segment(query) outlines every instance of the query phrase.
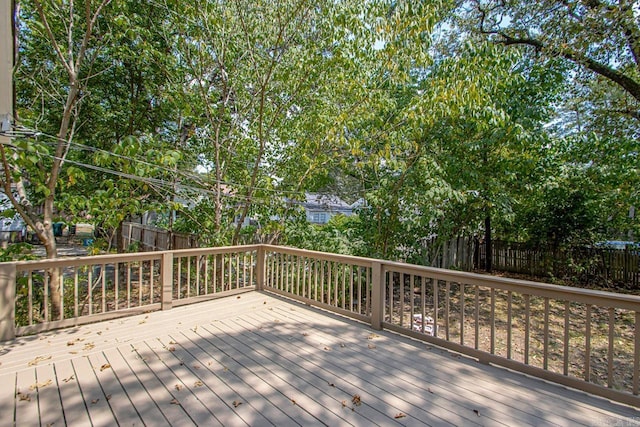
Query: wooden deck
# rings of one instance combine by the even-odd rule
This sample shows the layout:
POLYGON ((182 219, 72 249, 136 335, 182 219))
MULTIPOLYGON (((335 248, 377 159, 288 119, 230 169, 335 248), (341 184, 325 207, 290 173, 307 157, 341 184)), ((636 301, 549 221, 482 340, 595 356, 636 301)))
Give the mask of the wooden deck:
POLYGON ((3 425, 32 426, 191 425, 278 425, 518 425, 634 425, 640 422, 639 410, 477 362, 443 350, 385 332, 375 332, 362 324, 263 293, 252 292, 241 295, 150 314, 30 336, 2 344, 0 355, 0 419, 3 425))

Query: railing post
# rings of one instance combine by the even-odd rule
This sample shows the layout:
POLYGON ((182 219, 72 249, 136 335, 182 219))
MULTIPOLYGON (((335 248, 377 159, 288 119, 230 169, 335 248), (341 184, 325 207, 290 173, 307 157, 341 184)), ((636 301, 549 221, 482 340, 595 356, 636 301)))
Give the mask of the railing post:
POLYGON ((161 310, 168 310, 172 308, 173 280, 173 252, 165 252, 162 254, 161 275, 162 290, 161 297, 161 310))
POLYGON ((15 338, 15 306, 16 284, 16 267, 14 263, 0 263, 0 341, 10 340, 15 338))
POLYGON ((376 330, 382 330, 382 323, 384 315, 384 297, 385 287, 383 281, 383 273, 382 275, 383 268, 382 263, 373 261, 372 264, 372 295, 371 318, 371 327, 376 330))
POLYGON ((257 250, 256 269, 256 290, 260 291, 264 289, 265 274, 266 268, 266 253, 264 246, 260 245, 257 250))

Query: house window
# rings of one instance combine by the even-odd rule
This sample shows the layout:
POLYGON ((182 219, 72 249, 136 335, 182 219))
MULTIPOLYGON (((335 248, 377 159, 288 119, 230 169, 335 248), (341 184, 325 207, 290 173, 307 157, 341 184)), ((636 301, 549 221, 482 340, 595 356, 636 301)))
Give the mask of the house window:
POLYGON ((315 223, 324 224, 328 222, 328 217, 326 213, 313 213, 312 218, 312 222, 315 223))

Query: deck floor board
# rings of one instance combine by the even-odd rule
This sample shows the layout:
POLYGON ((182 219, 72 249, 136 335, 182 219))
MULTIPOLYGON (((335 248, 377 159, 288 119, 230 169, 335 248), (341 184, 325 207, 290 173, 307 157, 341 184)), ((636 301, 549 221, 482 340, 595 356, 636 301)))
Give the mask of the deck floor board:
POLYGON ((14 425, 245 425, 405 425, 418 426, 485 425, 636 425, 640 419, 640 410, 500 368, 485 365, 445 350, 388 332, 373 331, 366 325, 264 293, 251 292, 240 295, 141 315, 25 337, 1 344, 0 360, 0 419, 14 425), (359 395, 361 405, 352 403, 355 395, 359 395))

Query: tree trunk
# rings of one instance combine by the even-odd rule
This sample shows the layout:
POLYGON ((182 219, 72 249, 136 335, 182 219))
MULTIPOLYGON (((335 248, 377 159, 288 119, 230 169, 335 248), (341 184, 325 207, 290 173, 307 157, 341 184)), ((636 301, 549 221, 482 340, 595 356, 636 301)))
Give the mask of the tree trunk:
POLYGON ((491 273, 492 271, 492 247, 491 224, 491 218, 488 212, 485 218, 485 247, 486 251, 485 258, 486 256, 485 263, 486 272, 491 273))

